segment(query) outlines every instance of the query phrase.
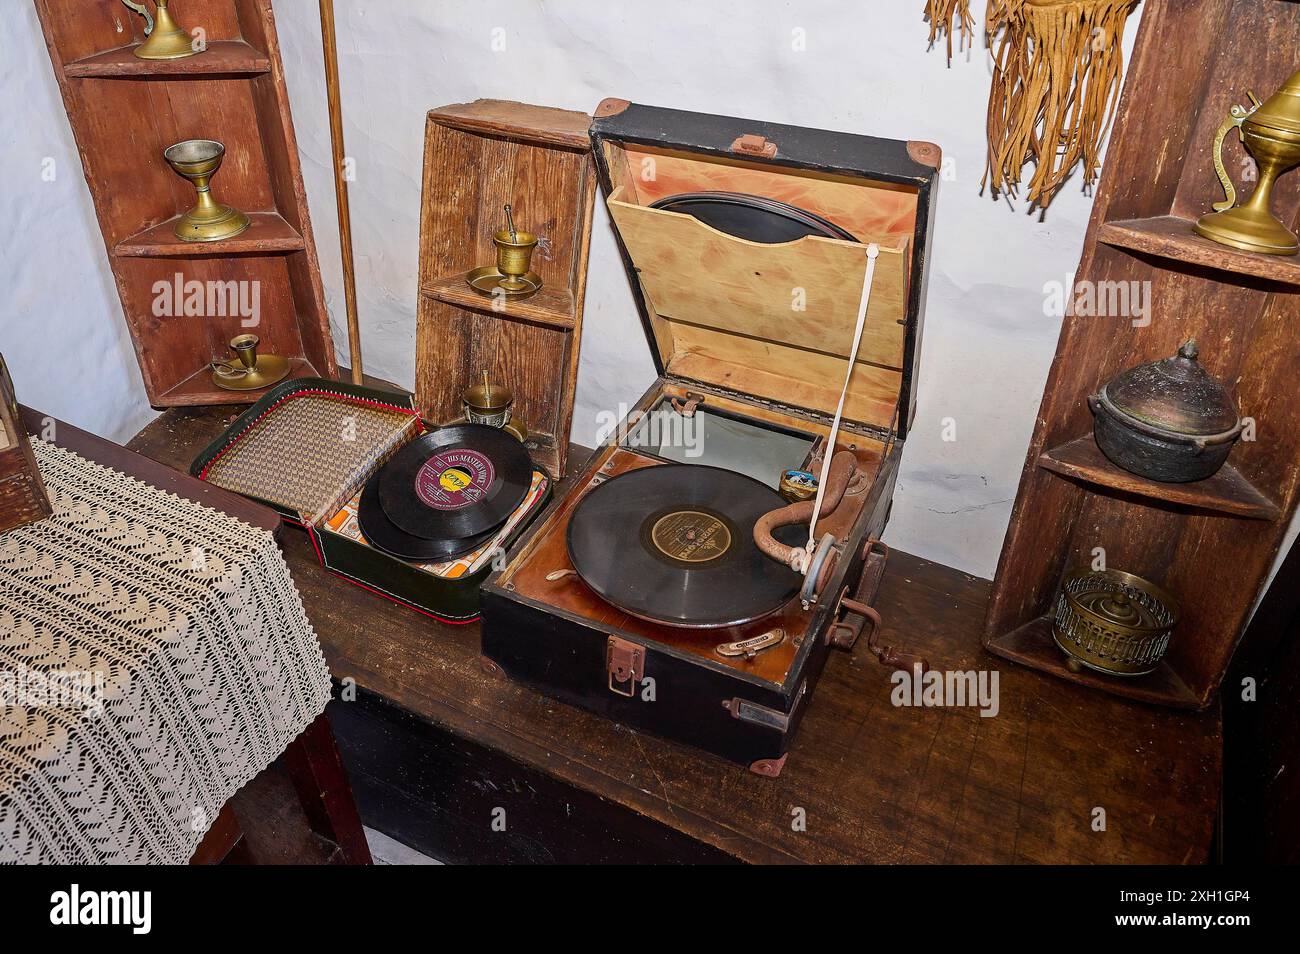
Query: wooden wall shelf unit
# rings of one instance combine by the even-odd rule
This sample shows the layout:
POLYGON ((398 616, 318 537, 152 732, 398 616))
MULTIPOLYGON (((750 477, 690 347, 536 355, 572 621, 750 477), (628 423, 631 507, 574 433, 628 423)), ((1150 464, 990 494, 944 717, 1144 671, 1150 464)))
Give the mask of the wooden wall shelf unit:
MULTIPOLYGON (((1212 165, 1212 138, 1234 103, 1247 102, 1247 88, 1268 97, 1300 66, 1300 4, 1283 0, 1147 0, 1075 281, 1149 283, 1150 322, 1135 324, 1131 316, 1066 316, 1026 460, 985 623, 984 644, 991 652, 1075 682, 1151 703, 1197 708, 1210 704, 1296 509, 1300 461, 1300 410, 1294 369, 1300 365, 1300 258, 1250 254, 1193 235, 1192 223, 1223 195, 1212 165), (1087 397, 1114 375, 1136 364, 1172 355, 1184 340, 1195 337, 1207 369, 1233 390, 1243 416, 1255 419, 1256 440, 1238 442, 1223 469, 1209 480, 1166 485, 1137 477, 1112 466, 1095 446, 1087 397), (1183 610, 1161 668, 1146 677, 1126 678, 1071 672, 1051 636, 1051 616, 1064 572, 1092 562, 1095 548, 1104 548, 1107 567, 1135 572, 1171 592, 1183 610)), ((1293 229, 1300 218, 1300 174, 1282 177, 1274 194, 1274 211, 1293 229)), ((1231 136, 1225 146, 1225 165, 1235 173, 1245 167, 1242 146, 1231 136)), ((1248 196, 1253 182, 1238 183, 1248 196)))
POLYGON ((558 476, 564 474, 573 408, 596 178, 588 138, 589 116, 585 113, 492 100, 436 108, 428 113, 421 220, 420 291, 417 325, 416 401, 424 417, 441 423, 461 416, 461 394, 485 370, 514 391, 516 412, 530 428, 529 446, 535 458, 558 476), (498 303, 469 288, 464 277, 471 268, 496 263, 492 234, 504 225, 504 204, 511 203, 517 226, 540 235, 531 267, 543 278, 543 289, 527 299, 498 303))
POLYGON ((208 48, 196 55, 176 60, 140 60, 131 51, 143 38, 143 20, 117 0, 34 0, 78 149, 151 405, 252 403, 264 392, 234 392, 215 387, 207 369, 213 358, 234 359, 226 344, 236 333, 253 332, 261 338, 260 351, 289 357, 292 375, 338 376, 270 0, 177 0, 171 13, 185 28, 205 30, 208 48), (251 215, 251 228, 234 238, 212 243, 184 243, 171 232, 176 218, 194 204, 194 187, 174 173, 161 156, 168 144, 191 138, 217 139, 226 145, 225 161, 212 181, 217 199, 251 215), (178 274, 183 282, 204 282, 204 315, 157 313, 155 285, 163 281, 174 287, 178 274), (257 323, 252 326, 225 289, 245 288, 245 303, 251 303, 253 285, 229 286, 229 282, 257 283, 257 323))

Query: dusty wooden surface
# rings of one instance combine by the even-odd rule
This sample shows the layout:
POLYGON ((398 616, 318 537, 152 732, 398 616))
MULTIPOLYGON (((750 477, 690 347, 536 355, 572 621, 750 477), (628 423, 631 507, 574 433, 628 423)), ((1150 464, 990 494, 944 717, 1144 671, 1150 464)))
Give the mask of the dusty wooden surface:
MULTIPOLYGON (((1199 862, 1207 859, 1219 790, 1221 741, 1218 711, 1195 714, 1150 707, 1090 691, 1002 661, 980 650, 979 632, 989 583, 899 552, 892 556, 877 602, 887 628, 881 639, 923 652, 937 669, 999 669, 999 714, 984 719, 975 708, 908 708, 892 706, 890 675, 864 650, 832 657, 780 779, 762 779, 721 760, 629 730, 489 675, 480 670, 477 625, 444 626, 341 581, 319 568, 304 533, 287 529, 282 535, 285 553, 336 678, 350 677, 453 736, 492 748, 581 790, 595 793, 747 861, 900 862, 1199 862), (1093 830, 1096 808, 1105 809, 1105 831, 1093 830), (806 831, 795 831, 796 808, 806 816, 806 831)), ((181 469, 232 418, 237 408, 172 409, 140 433, 130 447, 181 469)), ((563 831, 538 831, 538 841, 563 837, 563 831)))

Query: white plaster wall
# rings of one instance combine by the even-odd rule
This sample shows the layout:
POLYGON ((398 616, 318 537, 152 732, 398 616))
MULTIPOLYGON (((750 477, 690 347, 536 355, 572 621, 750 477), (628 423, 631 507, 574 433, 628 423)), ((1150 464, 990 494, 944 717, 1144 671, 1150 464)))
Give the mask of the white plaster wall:
POLYGON ((0 351, 6 358, 20 401, 77 425, 122 442, 155 416, 148 404, 94 211, 33 3, 5 3, 5 26, 0 32, 0 273, 0 351))
MULTIPOLYGON (((987 577, 994 569, 1060 321, 1043 315, 1043 282, 1063 278, 1077 263, 1091 201, 1071 182, 1043 220, 979 194, 990 67, 983 45, 947 66, 942 50, 927 52, 922 0, 728 0, 639 3, 580 0, 336 0, 347 148, 358 170, 351 201, 366 371, 413 385, 420 175, 425 111, 432 106, 490 96, 590 111, 606 95, 653 104, 941 144, 954 175, 940 186, 915 432, 909 439, 887 540, 898 547, 987 577), (941 421, 955 418, 957 440, 941 440, 941 421)), ((10 225, 0 243, 0 348, 10 360, 22 398, 108 436, 124 438, 149 416, 93 214, 32 7, 18 2, 0 39, 4 124, 0 129, 0 220, 10 225), (41 182, 41 159, 55 156, 59 176, 51 183, 41 182)), ((639 398, 655 373, 602 207, 597 207, 573 437, 590 443, 597 411, 639 398)), ((347 356, 317 3, 312 0, 277 0, 276 11, 294 116, 340 361, 347 356)))

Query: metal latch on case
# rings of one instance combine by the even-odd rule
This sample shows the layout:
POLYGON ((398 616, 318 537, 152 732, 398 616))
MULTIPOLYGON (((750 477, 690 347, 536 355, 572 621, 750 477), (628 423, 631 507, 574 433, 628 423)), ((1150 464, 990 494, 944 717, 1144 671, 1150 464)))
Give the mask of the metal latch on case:
POLYGON ((634 696, 637 683, 643 678, 644 672, 645 652, 644 647, 616 636, 610 635, 607 641, 607 661, 608 687, 614 693, 628 697, 634 696), (618 687, 626 683, 626 690, 618 687))

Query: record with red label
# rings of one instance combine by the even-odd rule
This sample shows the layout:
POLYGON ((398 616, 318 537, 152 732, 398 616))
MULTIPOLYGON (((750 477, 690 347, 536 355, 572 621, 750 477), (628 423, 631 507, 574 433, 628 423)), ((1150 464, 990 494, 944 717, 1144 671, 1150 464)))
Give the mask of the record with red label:
POLYGON ((376 478, 378 501, 387 519, 397 528, 412 536, 441 541, 467 539, 492 531, 504 522, 525 497, 530 487, 532 467, 526 450, 518 440, 503 430, 479 424, 461 424, 440 428, 407 444, 380 471, 376 478))
POLYGON ((393 523, 387 516, 380 503, 378 493, 378 475, 369 480, 363 490, 357 509, 358 525, 366 541, 377 549, 404 560, 422 563, 442 563, 471 552, 491 538, 497 532, 495 527, 480 534, 462 538, 454 537, 430 539, 407 533, 393 523))
MULTIPOLYGON (((753 526, 761 516, 787 504, 779 494, 752 478, 732 471, 701 465, 663 465, 634 470, 612 478, 587 492, 575 509, 566 532, 569 557, 579 576, 597 595, 631 615, 654 622, 683 627, 708 628, 739 625, 769 614, 786 605, 798 592, 800 576, 763 555, 753 540, 753 526)), ((807 537, 807 527, 780 527, 775 535, 785 543, 797 544, 807 537)))

